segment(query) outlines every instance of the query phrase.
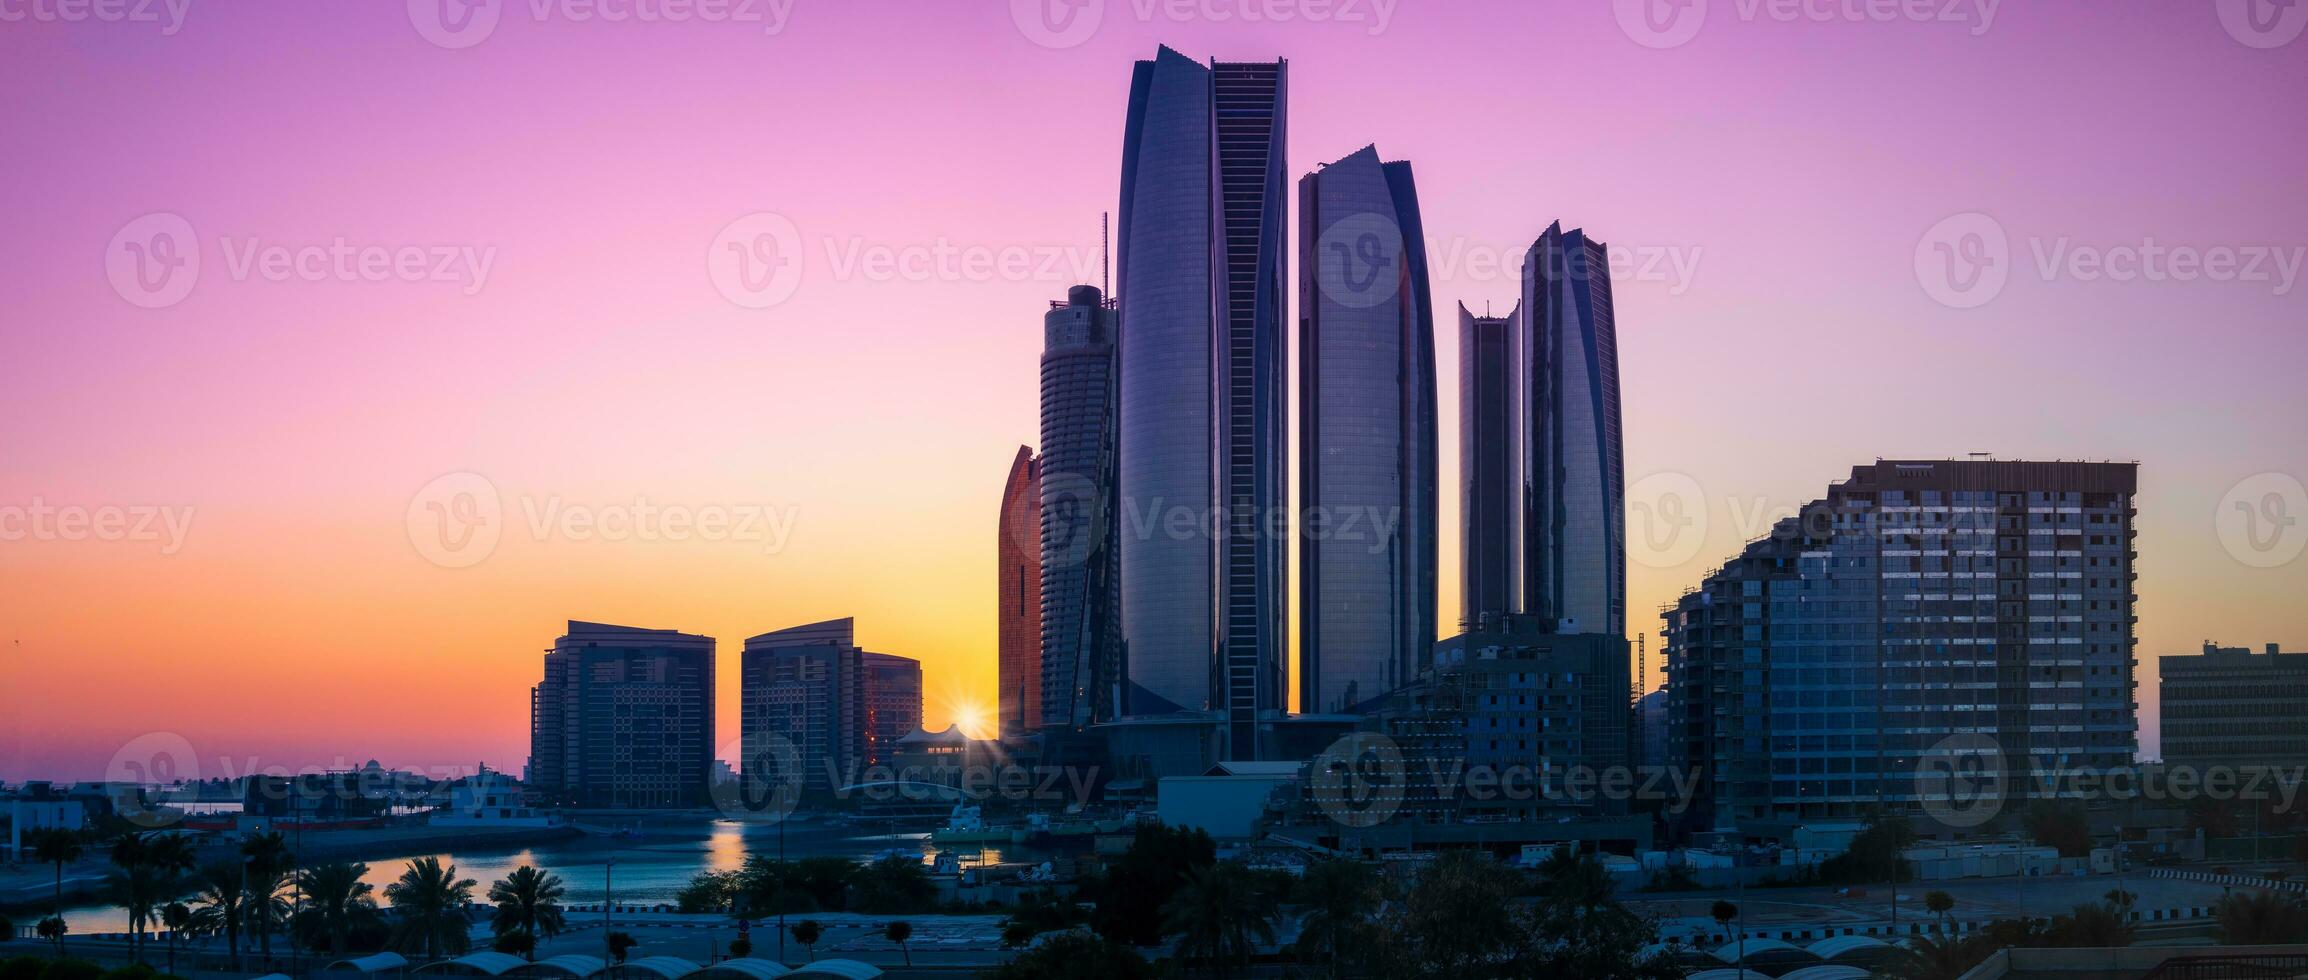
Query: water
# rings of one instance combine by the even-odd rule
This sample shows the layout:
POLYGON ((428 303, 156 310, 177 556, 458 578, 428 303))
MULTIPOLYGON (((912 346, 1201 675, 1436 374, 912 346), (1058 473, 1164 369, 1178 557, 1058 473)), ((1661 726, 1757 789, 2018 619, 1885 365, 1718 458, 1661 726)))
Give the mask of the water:
MULTIPOLYGON (((474 900, 484 904, 489 885, 525 865, 536 865, 563 878, 567 905, 601 903, 610 888, 619 904, 669 903, 700 872, 738 870, 750 854, 778 855, 778 828, 719 821, 686 827, 650 824, 645 840, 624 840, 590 837, 528 848, 454 851, 366 860, 369 870, 364 880, 375 886, 374 898, 383 906, 385 886, 398 879, 412 859, 430 856, 456 866, 459 877, 475 880, 474 900)), ((784 828, 786 857, 838 856, 869 860, 891 850, 928 856, 939 850, 926 833, 897 833, 796 823, 784 828)), ((127 932, 128 916, 120 906, 90 903, 66 906, 65 917, 73 934, 127 932)), ((971 844, 958 852, 964 866, 1004 861, 1042 861, 1055 854, 1015 845, 980 849, 971 844)), ((17 914, 27 926, 37 916, 17 914)))

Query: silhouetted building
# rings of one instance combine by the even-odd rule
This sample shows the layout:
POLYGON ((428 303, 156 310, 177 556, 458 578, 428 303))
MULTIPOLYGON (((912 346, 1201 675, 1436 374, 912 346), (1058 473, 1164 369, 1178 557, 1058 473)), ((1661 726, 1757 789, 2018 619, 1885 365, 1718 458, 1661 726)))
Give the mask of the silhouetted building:
POLYGON ((1460 452, 1462 551, 1462 598, 1459 625, 1462 630, 1472 628, 1483 615, 1521 613, 1523 595, 1521 549, 1523 542, 1520 442, 1525 431, 1521 373, 1517 369, 1521 338, 1520 305, 1503 317, 1478 316, 1459 305, 1460 452))
POLYGON ((546 655, 544 679, 532 692, 532 744, 528 787, 546 802, 598 808, 685 808, 707 805, 713 759, 715 650, 713 638, 677 632, 570 621, 566 632, 546 655))
POLYGON ((2200 655, 2159 657, 2162 753, 2166 766, 2189 766, 2201 771, 2216 766, 2297 766, 2308 761, 2308 653, 2283 653, 2273 643, 2257 654, 2246 648, 2221 648, 2207 641, 2200 655))
POLYGON ((2137 464, 1977 461, 1887 461, 1865 465, 1707 577, 1701 586, 1664 612, 1669 684, 1669 761, 1702 773, 1695 827, 1732 827, 1742 820, 1854 817, 1880 805, 1899 812, 1922 809, 1932 782, 1917 778, 1919 764, 1942 773, 1959 759, 1975 785, 2001 784, 2018 799, 2062 773, 2129 767, 2137 748, 2132 529, 2137 464))
POLYGON ((845 618, 786 629, 747 639, 742 656, 741 726, 742 772, 766 785, 781 785, 798 766, 802 788, 822 792, 860 781, 863 767, 887 760, 888 747, 918 726, 921 714, 921 681, 918 661, 866 652, 855 644, 853 619, 845 618))
POLYGON ((1523 518, 1524 612, 1555 622, 1555 630, 1625 636, 1625 522, 1619 370, 1607 247, 1576 230, 1565 233, 1557 222, 1538 239, 1525 259, 1521 313, 1525 319, 1520 356, 1529 430, 1523 464, 1527 510, 1523 518))
POLYGON ((1366 709, 1414 677, 1429 659, 1437 637, 1438 467, 1434 339, 1423 229, 1411 164, 1382 161, 1371 146, 1303 177, 1300 183, 1300 479, 1301 711, 1348 714, 1366 709))
POLYGON ((1041 361, 1040 543, 1041 547, 1041 725, 1077 729, 1114 718, 1117 712, 1117 687, 1121 679, 1115 482, 1117 478, 1116 371, 1117 309, 1096 287, 1075 286, 1063 303, 1053 302, 1044 320, 1045 346, 1041 361))
POLYGON ((1043 661, 1042 529, 1040 469, 1030 447, 1020 447, 1009 470, 1002 498, 997 549, 998 725, 1003 731, 1030 730, 1041 726, 1043 661))
POLYGON ((1215 63, 1205 66, 1167 48, 1135 68, 1125 136, 1121 201, 1120 461, 1121 573, 1128 715, 1218 711, 1224 758, 1255 757, 1257 721, 1285 710, 1287 555, 1268 523, 1286 513, 1285 160, 1286 63, 1215 63), (1174 532, 1173 514, 1185 520, 1190 533, 1174 532))

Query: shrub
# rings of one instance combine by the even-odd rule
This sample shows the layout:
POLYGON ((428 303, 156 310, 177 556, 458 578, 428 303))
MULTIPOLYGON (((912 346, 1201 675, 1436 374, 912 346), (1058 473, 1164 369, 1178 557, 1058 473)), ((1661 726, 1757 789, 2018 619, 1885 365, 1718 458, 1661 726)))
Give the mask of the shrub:
POLYGON ((47 965, 41 976, 41 980, 101 980, 105 971, 95 963, 83 960, 66 958, 51 960, 47 965))
POLYGON ((0 962, 0 980, 40 980, 49 959, 42 957, 20 956, 0 962))

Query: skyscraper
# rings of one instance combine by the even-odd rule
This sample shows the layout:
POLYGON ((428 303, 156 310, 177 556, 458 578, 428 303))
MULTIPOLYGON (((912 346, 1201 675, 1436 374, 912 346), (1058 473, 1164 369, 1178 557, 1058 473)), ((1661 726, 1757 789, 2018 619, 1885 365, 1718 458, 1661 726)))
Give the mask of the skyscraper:
POLYGON ((790 780, 809 790, 822 792, 862 777, 862 767, 886 760, 894 741, 918 727, 921 715, 921 681, 918 661, 863 651, 854 640, 854 619, 842 618, 758 635, 745 641, 741 669, 741 765, 747 776, 770 785, 790 780))
POLYGON ((532 691, 532 746, 528 784, 548 801, 587 807, 632 808, 685 808, 705 805, 709 797, 714 748, 714 639, 670 630, 646 629, 572 621, 545 657, 543 681, 532 691))
POLYGON ((1043 661, 1042 518, 1040 467, 1030 447, 1019 447, 1004 483, 997 545, 998 707, 997 727, 1002 731, 1029 731, 1041 726, 1043 661))
POLYGON ((1284 272, 1286 63, 1214 63, 1207 67, 1164 47, 1154 60, 1136 65, 1126 126, 1121 197, 1121 301, 1120 456, 1121 579, 1127 675, 1126 714, 1218 710, 1224 722, 1221 752, 1228 758, 1255 757, 1257 719, 1284 708, 1286 553, 1271 524, 1286 517, 1284 272), (1174 514, 1199 531, 1180 534, 1174 514))
POLYGON ((1521 309, 1519 304, 1504 317, 1478 316, 1459 305, 1460 370, 1460 434, 1462 575, 1461 630, 1473 630, 1485 614, 1516 614, 1522 610, 1522 510, 1520 441, 1525 430, 1521 375, 1516 369, 1521 338, 1521 309))
POLYGON ((1620 387, 1607 247, 1576 230, 1564 233, 1558 221, 1539 238, 1525 258, 1521 310, 1525 323, 1521 370, 1530 406, 1524 476, 1528 507, 1524 519, 1524 612, 1555 622, 1555 630, 1625 636, 1625 536, 1620 387))
POLYGON ((1437 429, 1433 327, 1423 231, 1411 165, 1382 161, 1374 147, 1367 147, 1300 180, 1300 266, 1301 710, 1335 714, 1365 710, 1413 678, 1430 659, 1437 636, 1437 429))
POLYGON ((1966 802, 1932 790, 1930 775, 1962 769, 1972 790, 1993 785, 2020 799, 2061 774, 2129 767, 2136 750, 2132 522, 2138 468, 2133 464, 1966 460, 1881 462, 1855 467, 1850 477, 1754 542, 1664 613, 1668 667, 1668 764, 1703 774, 1694 811, 1700 826, 1728 827, 1743 819, 1851 818, 1875 806, 1924 812, 1966 802))
POLYGON ((1040 485, 1042 726, 1077 728, 1113 719, 1117 711, 1115 688, 1119 679, 1119 593, 1117 589, 1115 491, 1117 454, 1116 399, 1117 308, 1093 286, 1075 286, 1064 302, 1053 302, 1044 320, 1045 346, 1041 361, 1041 440, 1040 485))

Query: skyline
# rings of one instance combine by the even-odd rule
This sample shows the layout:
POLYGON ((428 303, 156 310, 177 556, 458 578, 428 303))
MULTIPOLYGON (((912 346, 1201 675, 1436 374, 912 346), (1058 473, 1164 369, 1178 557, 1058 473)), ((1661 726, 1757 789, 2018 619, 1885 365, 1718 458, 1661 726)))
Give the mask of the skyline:
MULTIPOLYGON (((854 614, 865 646, 923 660, 932 727, 994 697, 990 523, 1000 458, 1033 439, 1040 315, 1070 284, 1096 281, 1095 215, 1113 206, 1129 65, 1161 44, 1224 58, 1289 58, 1296 87, 1289 160, 1332 160, 1374 141, 1419 164, 1437 310, 1512 307, 1514 262, 1483 276, 1472 255, 1516 256, 1552 220, 1587 228, 1634 258, 1619 287, 1630 500, 1647 479, 1708 503, 1705 532, 1629 560, 1629 629, 1658 647, 1654 614, 1770 521, 1852 466, 1884 456, 2141 459, 2142 666, 2200 643, 2300 645, 2308 562, 2256 569, 2220 534, 2230 495, 2260 473, 2308 474, 2299 385, 2301 292, 2252 283, 2117 282, 2039 270, 2042 248, 2299 246, 2308 208, 2296 192, 2302 129, 2219 93, 2297 90, 2308 77, 2308 46, 2242 47, 2209 11, 2005 11, 1984 35, 1926 25, 1713 21, 1687 46, 1653 51, 1623 34, 1609 13, 1498 12, 1401 11, 1377 38, 1340 25, 1139 24, 1117 15, 1080 47, 1042 48, 996 12, 926 11, 887 39, 916 64, 848 75, 874 17, 807 7, 776 37, 718 26, 509 20, 469 50, 432 46, 398 8, 320 12, 273 6, 194 10, 174 36, 120 24, 5 24, 0 79, 33 97, 0 110, 0 138, 26 170, 0 193, 23 221, 0 235, 11 359, 0 365, 0 507, 162 508, 191 520, 181 541, 0 540, 9 672, 0 777, 98 776, 117 750, 148 731, 180 733, 203 759, 434 765, 480 758, 516 770, 537 653, 565 619, 615 622, 726 638, 854 614), (347 242, 495 256, 476 282, 286 282, 233 274, 262 247, 347 242), (789 297, 760 311, 724 300, 703 258, 731 223, 765 209, 790 221, 806 251, 789 297), (131 306, 97 257, 148 213, 179 214, 200 233, 201 278, 174 306, 131 306), (531 529, 547 513, 628 508, 639 495, 664 508, 758 508, 760 540, 652 543, 531 529), (1976 309, 1940 303, 1914 266, 1943 220, 1978 212, 2008 236, 2008 284, 1976 309), (505 524, 495 551, 466 569, 436 566, 410 539, 412 512, 479 487, 498 494, 505 524), (874 277, 868 256, 935 258, 936 243, 1054 253, 1064 275, 874 277), (1512 60, 1515 36, 1560 38, 1569 90, 1559 98, 1509 96, 1512 60), (440 705, 462 723, 439 734, 344 726, 345 704, 440 705), (214 104, 247 89, 278 98, 273 131, 231 125, 214 104), (623 72, 653 71, 694 98, 655 100, 623 72), (1598 146, 1563 156, 1530 132, 1585 132, 1598 146), (2089 417, 2056 406, 2113 393, 2119 409, 2089 417), (985 73, 976 95, 941 90, 942 73, 985 73), (749 98, 773 83, 814 94, 801 105, 749 98), (387 142, 367 115, 433 138, 387 142), (1905 116, 1867 129, 1886 89, 1905 116), (2042 85, 2017 107, 1997 95, 2022 79, 2042 85), (395 79, 380 94, 337 60, 395 79), (1720 117, 1749 125, 1691 134, 1683 125, 1720 117), (272 39, 318 36, 342 46, 289 49, 272 39), (677 61, 651 31, 696 43, 677 61)), ((1458 596, 1458 534, 1443 534, 1441 599, 1458 596)), ((1456 413, 1442 413, 1443 473, 1456 471, 1456 413)), ((734 739, 735 686, 722 685, 719 742, 734 739)), ((2143 684, 2143 746, 2153 746, 2154 684, 2143 684)))

